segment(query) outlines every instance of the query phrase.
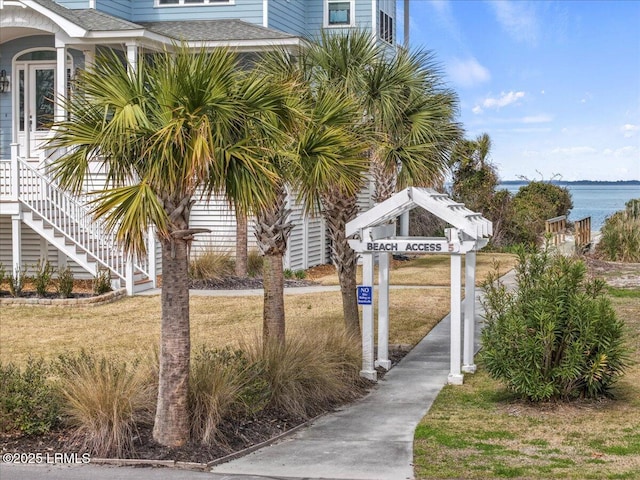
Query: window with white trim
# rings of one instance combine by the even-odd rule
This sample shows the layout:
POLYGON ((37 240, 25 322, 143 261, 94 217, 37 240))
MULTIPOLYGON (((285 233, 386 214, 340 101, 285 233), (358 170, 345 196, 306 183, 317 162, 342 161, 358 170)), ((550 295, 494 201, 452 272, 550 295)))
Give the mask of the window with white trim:
POLYGON ((325 26, 332 27, 348 27, 354 25, 354 0, 325 0, 325 26))
POLYGON ((178 6, 201 5, 227 5, 234 4, 236 0, 156 0, 156 6, 178 6))
POLYGON ((393 18, 388 14, 380 10, 379 15, 379 37, 383 40, 389 43, 394 44, 394 33, 393 29, 394 25, 393 18))

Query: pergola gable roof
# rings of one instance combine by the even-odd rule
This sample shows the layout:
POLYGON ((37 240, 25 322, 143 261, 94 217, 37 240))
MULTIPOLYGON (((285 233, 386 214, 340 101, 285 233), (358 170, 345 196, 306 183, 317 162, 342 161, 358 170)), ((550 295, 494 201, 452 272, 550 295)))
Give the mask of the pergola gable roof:
POLYGON ((350 237, 364 229, 386 224, 402 214, 415 208, 420 207, 435 215, 473 239, 479 239, 491 236, 492 232, 492 223, 479 213, 471 211, 462 204, 455 202, 446 195, 429 188, 408 187, 365 212, 346 224, 346 236, 350 237))

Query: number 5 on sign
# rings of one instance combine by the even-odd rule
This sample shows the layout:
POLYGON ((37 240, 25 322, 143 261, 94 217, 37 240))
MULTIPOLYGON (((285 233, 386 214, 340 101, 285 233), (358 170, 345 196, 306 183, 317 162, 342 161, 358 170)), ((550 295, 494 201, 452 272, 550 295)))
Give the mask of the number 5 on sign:
POLYGON ((372 298, 373 286, 357 286, 357 301, 358 305, 372 305, 372 298))

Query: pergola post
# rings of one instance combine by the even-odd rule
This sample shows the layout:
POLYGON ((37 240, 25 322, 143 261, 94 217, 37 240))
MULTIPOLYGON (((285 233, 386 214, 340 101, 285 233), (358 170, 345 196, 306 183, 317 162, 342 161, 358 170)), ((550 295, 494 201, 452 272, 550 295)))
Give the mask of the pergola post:
POLYGON ((452 227, 449 231, 449 240, 454 250, 451 254, 451 266, 450 270, 451 276, 450 321, 451 325, 450 342, 450 372, 448 376, 448 384, 461 385, 463 382, 463 376, 461 372, 461 255, 455 245, 457 242, 459 248, 458 230, 452 227))
POLYGON ((474 360, 475 317, 475 282, 476 260, 476 251, 472 250, 466 253, 465 260, 465 286, 464 333, 463 356, 463 362, 462 371, 466 373, 475 373, 476 367, 474 360))
MULTIPOLYGON (((363 314, 362 327, 362 369, 359 376, 375 381, 377 380, 377 373, 374 367, 374 299, 372 298, 371 304, 362 305, 363 314)), ((374 274, 374 253, 362 253, 363 260, 362 264, 363 278, 362 282, 363 286, 370 286, 372 295, 373 295, 374 274)))
POLYGON ((391 369, 391 362, 388 355, 389 349, 389 267, 391 254, 386 252, 381 252, 379 255, 378 267, 379 271, 378 292, 378 330, 377 359, 374 366, 385 368, 383 369, 387 370, 391 369))

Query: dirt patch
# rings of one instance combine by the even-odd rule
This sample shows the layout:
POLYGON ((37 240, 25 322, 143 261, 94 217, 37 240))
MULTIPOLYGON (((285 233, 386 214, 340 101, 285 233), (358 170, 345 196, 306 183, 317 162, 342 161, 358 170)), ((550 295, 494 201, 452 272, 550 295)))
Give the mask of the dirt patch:
POLYGON ((583 258, 586 263, 591 276, 599 277, 604 279, 608 285, 620 288, 635 288, 640 287, 640 263, 626 263, 606 261, 590 255, 583 258))

